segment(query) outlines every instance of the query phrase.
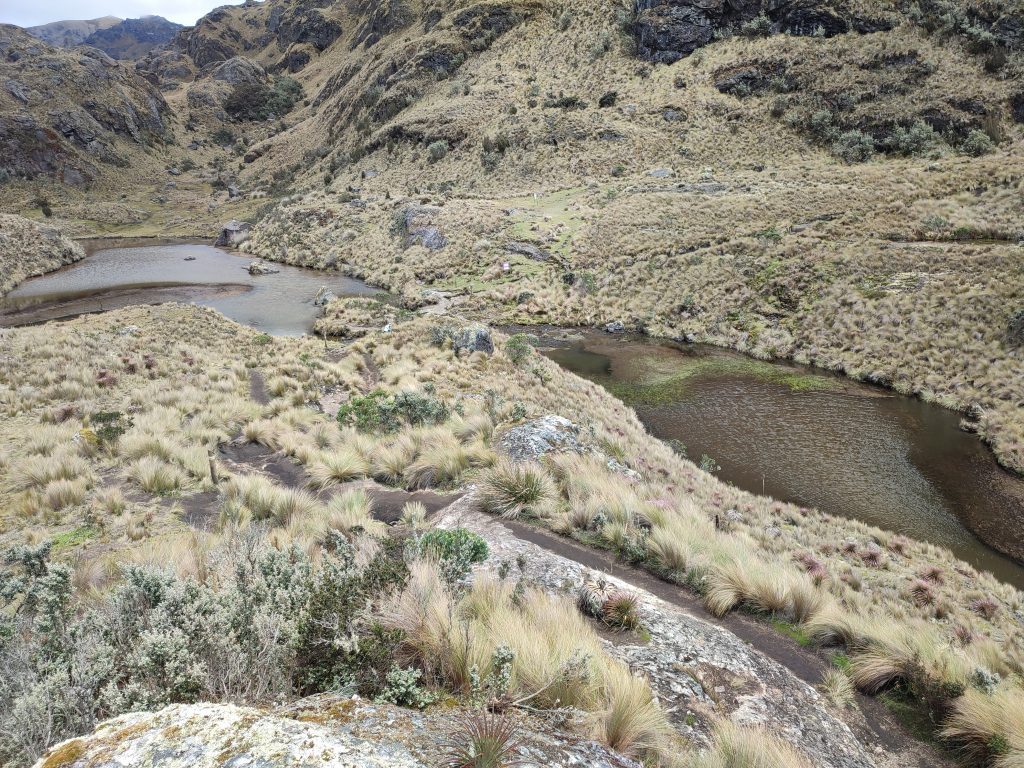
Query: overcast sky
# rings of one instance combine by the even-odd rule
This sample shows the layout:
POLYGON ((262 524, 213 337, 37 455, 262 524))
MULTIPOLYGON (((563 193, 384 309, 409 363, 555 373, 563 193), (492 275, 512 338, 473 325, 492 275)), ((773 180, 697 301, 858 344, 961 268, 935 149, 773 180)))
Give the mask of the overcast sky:
POLYGON ((0 22, 11 23, 21 26, 31 26, 59 20, 81 20, 109 16, 128 18, 150 15, 159 15, 181 24, 191 25, 215 7, 240 4, 243 0, 0 0, 0 22))

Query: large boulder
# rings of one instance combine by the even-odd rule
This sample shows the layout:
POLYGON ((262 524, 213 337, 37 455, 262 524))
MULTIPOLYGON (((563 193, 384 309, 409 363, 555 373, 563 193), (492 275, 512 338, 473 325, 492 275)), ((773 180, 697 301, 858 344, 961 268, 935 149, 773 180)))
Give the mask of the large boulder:
POLYGON ((579 428, 569 420, 561 416, 550 414, 510 429, 500 438, 500 447, 504 452, 517 461, 536 460, 551 452, 582 452, 584 449, 579 440, 579 428))
POLYGON ((235 220, 231 220, 222 227, 215 244, 222 247, 229 246, 236 246, 244 242, 249 238, 252 227, 251 223, 235 220))
POLYGON ((316 765, 325 768, 420 768, 424 765, 405 748, 393 743, 374 743, 316 723, 275 716, 256 709, 228 704, 201 703, 190 705, 173 705, 155 713, 144 712, 127 714, 101 724, 93 735, 71 740, 55 747, 36 764, 37 768, 56 765, 78 768, 106 766, 161 766, 165 768, 214 768, 218 766, 258 766, 262 768, 289 768, 316 765))
POLYGON ((213 79, 223 81, 232 85, 247 84, 261 84, 266 82, 267 74, 263 67, 257 63, 244 57, 236 56, 216 66, 210 74, 213 79))

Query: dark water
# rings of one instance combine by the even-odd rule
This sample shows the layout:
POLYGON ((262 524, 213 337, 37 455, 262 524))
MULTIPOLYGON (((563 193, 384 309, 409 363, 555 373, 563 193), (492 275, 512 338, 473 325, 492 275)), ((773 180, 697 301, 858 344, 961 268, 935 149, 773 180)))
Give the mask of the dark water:
POLYGON ((1024 567, 982 542, 979 536, 1014 554, 1024 551, 1024 482, 1001 469, 981 440, 960 430, 958 413, 800 366, 761 363, 728 351, 585 333, 568 342, 542 336, 544 352, 564 367, 603 385, 632 406, 650 431, 659 438, 679 440, 695 462, 707 453, 721 468, 716 475, 740 488, 868 523, 949 548, 962 559, 1019 587, 1024 586, 1024 567))
POLYGON ((246 268, 254 258, 199 243, 157 244, 138 242, 107 247, 106 243, 93 244, 86 259, 56 271, 27 281, 0 300, 0 325, 14 325, 48 320, 131 305, 175 301, 192 302, 217 309, 231 319, 276 335, 300 335, 310 330, 321 310, 313 305, 313 299, 320 286, 328 286, 337 296, 374 294, 376 290, 364 283, 341 275, 270 263, 279 273, 251 277, 246 268))

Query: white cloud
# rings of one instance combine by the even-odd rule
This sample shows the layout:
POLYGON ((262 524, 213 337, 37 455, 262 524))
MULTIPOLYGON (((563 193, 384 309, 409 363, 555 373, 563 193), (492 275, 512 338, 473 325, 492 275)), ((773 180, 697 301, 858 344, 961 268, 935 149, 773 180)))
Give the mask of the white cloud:
POLYGON ((128 18, 150 15, 159 15, 181 24, 191 25, 208 12, 218 6, 239 4, 244 0, 0 0, 0 22, 28 26, 62 20, 90 19, 109 15, 128 18))

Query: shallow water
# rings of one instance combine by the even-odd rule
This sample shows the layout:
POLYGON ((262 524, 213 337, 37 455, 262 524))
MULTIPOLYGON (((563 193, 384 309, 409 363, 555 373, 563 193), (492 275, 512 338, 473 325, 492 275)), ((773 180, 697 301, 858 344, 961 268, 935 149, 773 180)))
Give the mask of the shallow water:
POLYGON ((1013 553, 1024 552, 1024 482, 1001 469, 979 439, 960 430, 958 413, 802 366, 762 363, 718 348, 692 347, 587 332, 568 342, 542 335, 543 352, 564 367, 601 384, 632 406, 650 431, 659 438, 680 441, 694 461, 706 454, 722 467, 716 475, 740 488, 868 523, 947 547, 970 564, 1024 588, 1024 567, 982 542, 973 531, 1013 553))
POLYGON ((109 241, 93 244, 86 259, 46 275, 30 279, 0 300, 0 325, 11 325, 38 322, 135 304, 186 301, 214 308, 234 320, 275 335, 300 335, 310 330, 321 310, 313 305, 313 299, 320 286, 327 286, 337 295, 369 295, 378 291, 364 283, 332 272, 322 272, 279 264, 270 264, 279 273, 252 277, 246 269, 253 258, 199 243, 156 244, 137 241, 129 245, 109 241))

